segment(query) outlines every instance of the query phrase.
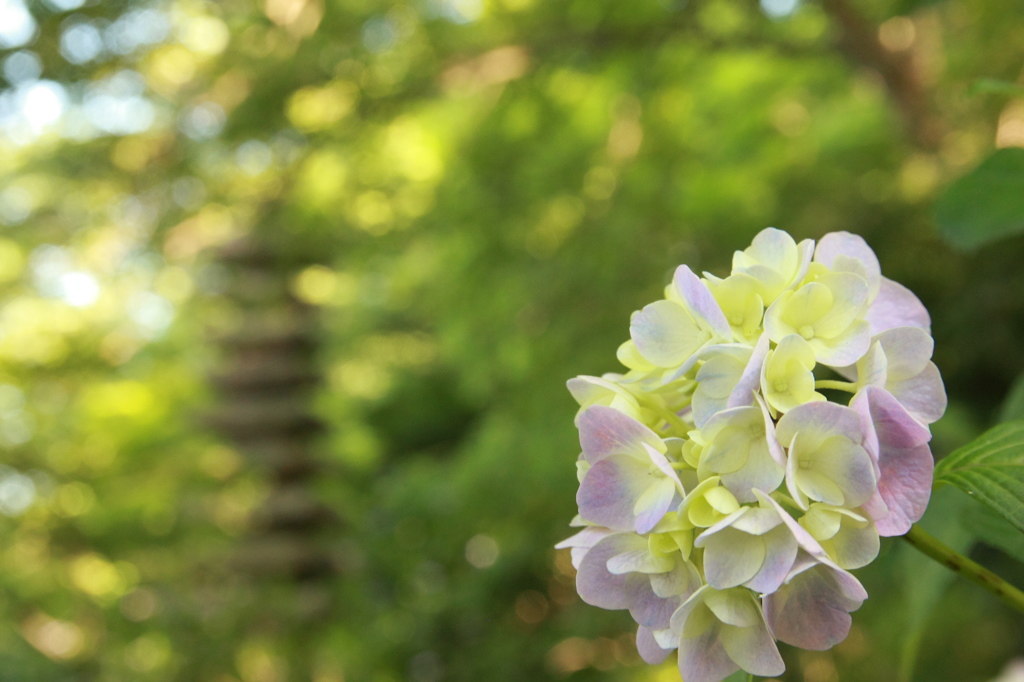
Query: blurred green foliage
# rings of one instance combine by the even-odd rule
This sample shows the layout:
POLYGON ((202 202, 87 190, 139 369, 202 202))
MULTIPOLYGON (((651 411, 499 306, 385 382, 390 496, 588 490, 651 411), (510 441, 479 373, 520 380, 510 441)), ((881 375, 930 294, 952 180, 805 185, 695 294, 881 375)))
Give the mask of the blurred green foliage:
MULTIPOLYGON (((981 78, 1010 83, 1019 77, 1024 5, 1020 0, 971 2, 724 0, 421 0, 320 0, 99 2, 2 0, 0 117, 0 680, 373 681, 674 680, 675 670, 640 665, 626 617, 580 604, 567 555, 553 551, 574 511, 576 439, 566 378, 617 370, 613 350, 627 337, 629 313, 657 295, 677 263, 722 273, 732 253, 768 224, 801 238, 841 229, 862 234, 880 255, 884 273, 916 291, 932 312, 937 362, 947 381, 951 409, 935 429, 934 451, 941 457, 988 426, 1014 377, 1024 372, 1024 237, 1015 236, 965 255, 946 246, 933 223, 933 200, 999 147, 1024 146, 1024 104, 1011 93, 974 90, 981 78), (250 232, 306 265, 291 275, 292 291, 319 311, 324 347, 317 413, 330 424, 316 493, 337 512, 335 608, 318 622, 296 626, 284 605, 301 599, 296 584, 245 578, 230 563, 268 486, 267 475, 199 426, 198 416, 214 402, 205 379, 221 360, 209 339, 238 323, 216 249, 250 232)), ((927 614, 914 606, 916 571, 896 539, 859 575, 871 593, 848 640, 831 652, 784 651, 788 680, 989 680, 1024 647, 1024 621, 974 586, 957 584, 927 614)), ((982 559, 1020 584, 1024 573, 1013 559, 981 544, 982 559)))
POLYGON ((1024 150, 1017 148, 999 149, 975 169, 949 187, 936 204, 936 219, 941 231, 951 243, 967 248, 974 248, 989 242, 1024 232, 1024 150))

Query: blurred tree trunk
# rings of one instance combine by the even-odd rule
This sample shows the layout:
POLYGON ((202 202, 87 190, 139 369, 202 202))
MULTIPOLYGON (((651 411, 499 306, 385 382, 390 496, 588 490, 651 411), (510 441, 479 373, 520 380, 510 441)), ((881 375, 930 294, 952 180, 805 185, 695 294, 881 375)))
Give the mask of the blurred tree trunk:
POLYGON ((837 46, 849 61, 877 73, 904 121, 910 141, 924 151, 936 151, 945 132, 943 123, 935 111, 930 92, 923 81, 909 44, 902 50, 894 50, 884 44, 879 36, 880 28, 864 16, 856 5, 846 0, 823 0, 822 6, 832 18, 838 29, 837 46))

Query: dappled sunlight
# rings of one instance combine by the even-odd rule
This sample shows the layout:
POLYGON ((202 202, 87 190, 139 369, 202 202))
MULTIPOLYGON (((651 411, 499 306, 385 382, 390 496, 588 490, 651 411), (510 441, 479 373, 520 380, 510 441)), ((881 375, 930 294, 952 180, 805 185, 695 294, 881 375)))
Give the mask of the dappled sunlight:
MULTIPOLYGON (((859 4, 842 0, 679 1, 375 0, 150 1, 0 0, 0 677, 45 682, 74 678, 200 682, 679 681, 675 657, 653 667, 642 662, 629 616, 587 609, 578 596, 573 551, 553 549, 571 515, 579 449, 564 378, 586 372, 627 371, 605 357, 626 337, 637 302, 658 297, 680 262, 697 273, 727 271, 734 248, 771 224, 803 239, 843 230, 866 236, 890 276, 919 294, 931 312, 936 361, 949 385, 950 409, 934 428, 933 452, 943 456, 983 431, 1023 367, 1016 339, 1024 309, 1015 191, 947 205, 939 199, 961 177, 976 191, 1013 166, 1024 140, 1018 17, 1005 1, 859 4), (972 176, 999 149, 992 175, 972 176)), ((883 544, 876 563, 856 573, 871 593, 843 644, 822 653, 782 647, 787 682, 1011 679, 1020 621, 970 590, 926 576, 908 588, 907 571, 919 571, 899 543, 883 544)), ((998 572, 1024 582, 989 520, 963 516, 998 572)))

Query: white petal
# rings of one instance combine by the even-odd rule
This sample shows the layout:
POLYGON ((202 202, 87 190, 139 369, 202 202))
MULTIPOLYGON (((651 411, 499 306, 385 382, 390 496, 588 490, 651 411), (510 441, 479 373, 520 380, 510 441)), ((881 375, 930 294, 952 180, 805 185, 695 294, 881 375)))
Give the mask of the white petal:
POLYGON ((677 561, 672 570, 662 573, 656 573, 648 574, 653 592, 661 597, 678 596, 688 599, 703 583, 695 565, 687 561, 677 561))
POLYGON ((871 299, 876 296, 880 287, 881 269, 876 255, 861 236, 842 231, 826 234, 819 241, 815 254, 814 261, 821 263, 834 270, 857 271, 850 267, 847 259, 855 261, 861 266, 860 270, 867 276, 867 280, 871 286, 871 299))
POLYGON ((692 315, 712 332, 718 338, 722 340, 728 340, 732 338, 731 328, 720 306, 705 284, 685 265, 681 265, 675 272, 673 284, 692 315))
MULTIPOLYGON (((708 538, 704 543, 705 549, 704 560, 705 576, 708 583, 713 587, 720 590, 739 586, 751 579, 757 574, 765 560, 765 546, 761 538, 728 528, 708 538)), ((703 534, 700 539, 705 539, 703 534)))
POLYGON ((742 628, 726 626, 722 628, 721 641, 729 657, 742 669, 754 675, 764 677, 775 677, 785 672, 785 666, 777 647, 764 622, 754 627, 742 628))
POLYGON ((862 528, 858 528, 853 524, 847 521, 834 539, 833 543, 835 550, 837 564, 843 568, 850 570, 862 567, 870 563, 877 557, 880 547, 879 533, 875 528, 873 523, 869 523, 862 528))
POLYGON ((686 361, 710 339, 710 334, 703 330, 686 310, 676 303, 666 300, 660 300, 646 306, 632 317, 630 328, 631 337, 644 359, 659 367, 668 368, 676 367, 686 361))
POLYGON ((924 369, 913 378, 901 381, 890 382, 886 387, 899 402, 916 418, 925 424, 931 424, 938 420, 944 413, 947 406, 947 397, 942 379, 937 367, 934 363, 928 362, 924 369))
POLYGON ((637 499, 633 511, 635 515, 635 529, 637 533, 644 534, 649 532, 667 513, 677 495, 677 489, 675 483, 667 477, 651 482, 645 492, 637 499))

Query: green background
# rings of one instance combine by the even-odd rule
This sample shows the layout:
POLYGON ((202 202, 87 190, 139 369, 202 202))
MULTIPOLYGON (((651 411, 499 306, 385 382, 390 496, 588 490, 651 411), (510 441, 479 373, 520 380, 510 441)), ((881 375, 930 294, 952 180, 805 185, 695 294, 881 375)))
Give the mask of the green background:
MULTIPOLYGON (((938 197, 1000 147, 1024 147, 1024 104, 1012 83, 1021 76, 1024 6, 1021 0, 929 1, 561 0, 318 0, 106 2, 30 1, 33 30, 25 39, 0 34, 0 310, 0 672, 0 681, 167 680, 226 682, 675 680, 676 669, 639 663, 627 614, 603 612, 577 600, 567 553, 552 550, 575 512, 576 407, 563 384, 570 377, 619 370, 614 350, 628 335, 629 314, 658 297, 678 263, 724 275, 733 252, 770 224, 803 239, 842 229, 863 235, 878 253, 884 274, 915 290, 928 308, 951 404, 932 441, 938 458, 991 426, 1024 361, 1023 210, 1007 195, 1023 178, 1019 152, 999 152, 1009 191, 977 181, 938 197), (328 425, 315 450, 322 467, 303 487, 336 514, 317 537, 335 572, 318 581, 249 576, 232 559, 258 536, 249 520, 276 485, 265 469, 203 426, 203 416, 224 403, 207 378, 227 361, 215 339, 265 299, 246 302, 221 249, 243 235, 255 235, 274 256, 280 282, 313 310, 319 343, 312 356, 321 382, 308 408, 328 425)), ((953 582, 894 538, 858 576, 870 591, 847 640, 829 653, 783 649, 788 681, 993 680, 1024 647, 1024 619, 975 586, 953 582)), ((976 540, 993 522, 957 491, 943 490, 925 525, 1020 585, 1024 569, 1004 551, 976 540)))

